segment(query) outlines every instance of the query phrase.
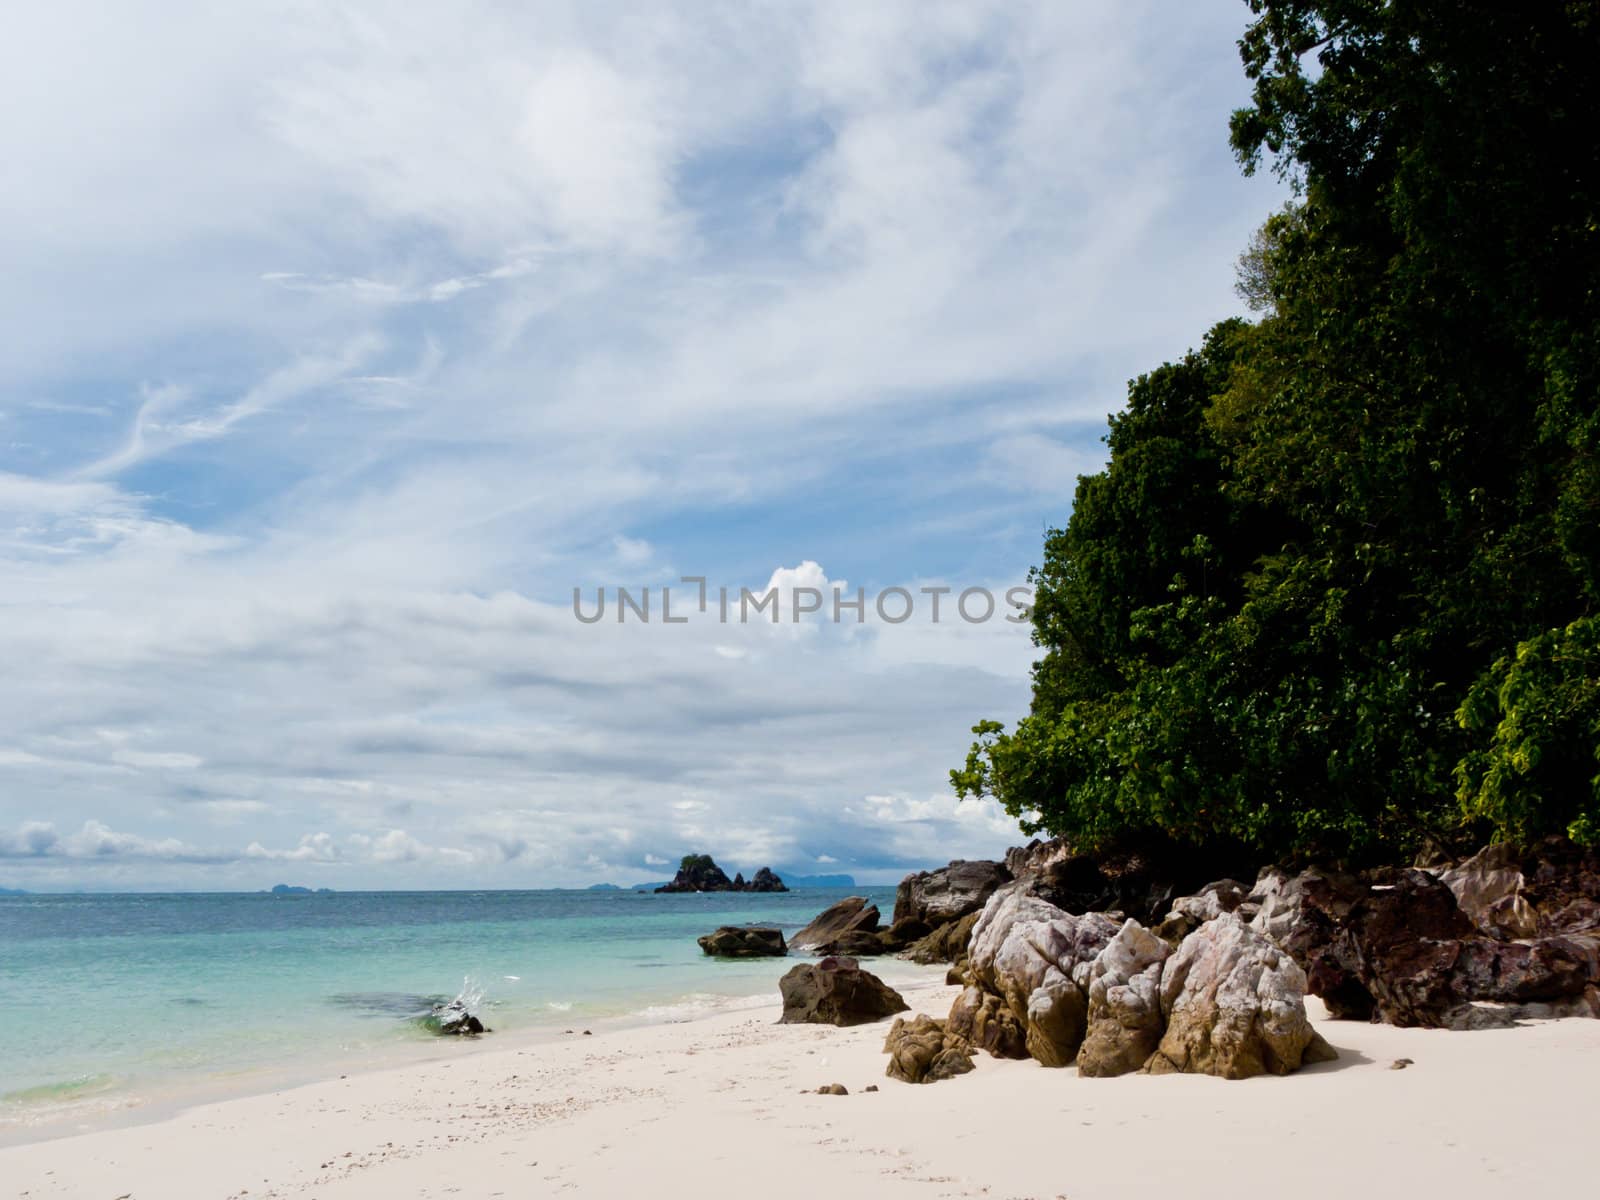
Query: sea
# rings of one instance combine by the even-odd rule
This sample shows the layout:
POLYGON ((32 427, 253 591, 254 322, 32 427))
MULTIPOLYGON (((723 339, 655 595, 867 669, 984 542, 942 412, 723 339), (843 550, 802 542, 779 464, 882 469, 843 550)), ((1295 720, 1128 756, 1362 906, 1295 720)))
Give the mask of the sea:
MULTIPOLYGON (((508 1037, 575 1036, 600 1024, 680 1022, 722 1010, 770 1003, 793 959, 716 960, 703 955, 695 939, 722 924, 768 923, 793 933, 840 897, 863 894, 890 913, 892 887, 800 889, 776 894, 717 893, 660 895, 630 891, 348 892, 292 895, 242 894, 25 895, 0 897, 0 1143, 33 1140, 216 1095, 237 1094, 470 1048, 433 1033, 426 1019, 435 1004, 462 996, 494 1033, 470 1041, 484 1047, 508 1037)), ((883 958, 872 969, 892 984, 925 982, 929 968, 883 958)))

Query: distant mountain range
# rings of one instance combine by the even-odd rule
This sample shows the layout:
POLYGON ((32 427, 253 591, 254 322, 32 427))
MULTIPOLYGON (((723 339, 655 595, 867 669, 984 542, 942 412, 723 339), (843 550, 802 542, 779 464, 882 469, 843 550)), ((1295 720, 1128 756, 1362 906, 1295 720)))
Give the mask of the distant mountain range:
POLYGON ((22 889, 0 888, 0 895, 7 896, 19 896, 28 895, 29 893, 22 889))
POLYGON ((293 895, 332 894, 333 889, 327 888, 320 888, 314 889, 306 887, 283 884, 277 884, 270 889, 270 894, 278 896, 293 895))

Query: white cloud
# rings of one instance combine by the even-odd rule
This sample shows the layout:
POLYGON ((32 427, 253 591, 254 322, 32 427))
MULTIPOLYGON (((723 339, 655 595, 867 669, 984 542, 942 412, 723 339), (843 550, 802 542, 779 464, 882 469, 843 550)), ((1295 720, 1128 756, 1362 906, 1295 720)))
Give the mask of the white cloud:
POLYGON ((342 855, 333 838, 325 832, 303 835, 296 847, 286 850, 269 849, 256 842, 249 843, 244 852, 244 858, 281 862, 310 863, 332 863, 340 860, 342 855))
POLYGON ((7 93, 29 120, 0 127, 0 154, 29 184, 0 190, 0 429, 0 622, 3 850, 9 865, 61 883, 260 885, 293 864, 336 866, 345 885, 623 881, 702 849, 744 868, 821 861, 864 873, 998 849, 1013 835, 992 808, 957 807, 943 789, 977 718, 1022 712, 1033 649, 1020 626, 826 621, 582 626, 570 614, 573 585, 673 583, 680 569, 732 587, 1008 586, 1021 580, 1077 471, 1095 464, 1099 420, 1131 375, 1181 351, 1233 306, 1231 259, 1278 195, 1269 180, 1239 181, 1226 151, 1225 116, 1244 93, 1232 46, 1245 17, 1236 5, 1094 7, 893 1, 755 9, 731 1, 663 4, 646 21, 628 4, 343 4, 284 18, 275 2, 31 7, 8 24, 7 93))

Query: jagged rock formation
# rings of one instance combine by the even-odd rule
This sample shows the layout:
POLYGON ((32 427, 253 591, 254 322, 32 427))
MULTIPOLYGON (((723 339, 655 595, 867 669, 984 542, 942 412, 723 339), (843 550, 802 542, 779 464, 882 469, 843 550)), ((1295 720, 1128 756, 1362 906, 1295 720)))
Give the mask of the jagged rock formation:
POLYGON ((904 953, 904 957, 912 961, 927 965, 939 963, 958 963, 967 957, 971 933, 980 915, 981 910, 975 910, 955 921, 947 922, 914 943, 904 953))
POLYGON ((1024 881, 1008 885, 992 895, 973 929, 968 948, 970 974, 984 989, 1000 996, 1023 1027, 1029 1055, 1048 1067, 1073 1064, 1085 1033, 1087 1012, 1086 975, 1075 978, 1117 933, 1121 923, 1100 912, 1073 916, 1032 894, 1024 881))
POLYGON ((1088 975, 1087 1031, 1076 1060, 1080 1076, 1116 1076, 1139 1070, 1157 1050, 1165 1031, 1165 1017, 1161 1003, 1162 975, 1172 949, 1162 939, 1130 919, 1092 962, 1088 975))
POLYGON ((711 934, 696 939, 705 954, 720 957, 738 957, 785 956, 788 951, 782 932, 776 928, 729 926, 721 926, 711 934))
POLYGON ((1010 872, 1001 864, 995 862, 955 860, 943 868, 907 876, 898 886, 894 914, 894 923, 916 920, 933 928, 980 910, 996 889, 1011 880, 1010 872))
POLYGON ((1334 1054, 1311 1027, 1304 1010, 1305 975, 1290 956, 1248 925, 1238 912, 1221 912, 1185 937, 1176 951, 1133 919, 1118 921, 1103 913, 1068 914, 1032 893, 1025 879, 999 889, 990 899, 973 930, 966 975, 970 982, 952 1006, 944 1032, 999 1057, 1028 1056, 1047 1066, 1077 1065, 1085 1076, 1120 1075, 1131 1071, 1208 1073, 1228 1078, 1291 1071, 1334 1054))
POLYGON ((819 948, 845 934, 859 932, 871 934, 878 930, 880 915, 879 909, 864 897, 852 896, 839 901, 826 909, 790 939, 791 946, 796 950, 810 950, 819 948))
POLYGON ((788 890, 779 877, 766 867, 760 868, 748 883, 740 873, 731 881, 709 855, 690 854, 682 859, 679 870, 672 881, 653 890, 658 893, 709 892, 784 892, 788 890))
MULTIPOLYGON (((1327 900, 1327 889, 1316 886, 1303 887, 1301 909, 1289 949, 1305 954, 1310 985, 1337 1017, 1380 1020, 1397 1025, 1474 1029, 1511 1023, 1523 1016, 1600 1015, 1600 928, 1511 941, 1484 936, 1460 908, 1450 887, 1427 872, 1415 869, 1398 872, 1392 883, 1369 885, 1342 917, 1327 900)), ((1499 922, 1509 913, 1490 904, 1489 919, 1499 922)))
POLYGON ((910 1008, 900 994, 870 973, 862 970, 854 958, 829 956, 814 963, 799 964, 784 975, 779 984, 784 1006, 780 1023, 820 1023, 849 1026, 880 1020, 910 1008))
POLYGON ((814 948, 816 952, 824 956, 871 957, 892 952, 896 947, 885 930, 871 931, 859 929, 845 931, 829 941, 814 948))
POLYGON ((1004 865, 996 862, 955 860, 942 869, 908 875, 898 886, 892 924, 883 939, 888 951, 898 951, 919 946, 917 962, 950 961, 942 957, 929 957, 936 946, 953 958, 965 945, 965 935, 958 934, 957 927, 966 917, 974 920, 990 896, 1001 886, 1011 881, 1011 874, 1004 865))
POLYGON ((1145 1068, 1152 1073, 1203 1073, 1236 1080, 1266 1073, 1284 1075, 1307 1063, 1331 1060, 1336 1054, 1310 1025, 1304 1009, 1305 975, 1288 954, 1251 929, 1236 913, 1224 913, 1188 936, 1163 966, 1160 977, 1160 1012, 1167 1026, 1145 1068))
POLYGON ((945 1022, 920 1014, 909 1021, 903 1018, 896 1019, 885 1041, 884 1051, 891 1056, 886 1072, 888 1077, 910 1083, 932 1083, 971 1071, 974 1067, 970 1047, 965 1039, 947 1031, 945 1022))
POLYGON ((988 1052, 993 1058, 1028 1059, 1025 1027, 1002 998, 975 985, 968 985, 952 1006, 946 1023, 949 1032, 988 1052))

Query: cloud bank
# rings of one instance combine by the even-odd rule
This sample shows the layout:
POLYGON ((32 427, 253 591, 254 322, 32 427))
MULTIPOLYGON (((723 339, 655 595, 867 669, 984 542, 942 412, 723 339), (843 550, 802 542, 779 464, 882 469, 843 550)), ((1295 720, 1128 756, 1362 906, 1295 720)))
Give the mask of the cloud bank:
POLYGON ((0 883, 30 887, 257 887, 290 875, 328 886, 527 886, 657 878, 684 851, 709 850, 732 867, 824 865, 869 879, 1015 841, 1015 824, 987 803, 956 804, 945 781, 975 719, 1023 712, 1032 651, 1024 628, 1002 622, 579 624, 571 589, 675 584, 682 574, 756 591, 774 582, 1006 588, 1023 581, 1045 527, 1065 520, 1076 475, 1102 462, 1099 435, 1129 376, 1177 354, 1233 310, 1230 261, 1277 197, 1271 181, 1239 179, 1226 150, 1225 115, 1245 94, 1234 53, 1243 7, 967 3, 664 4, 647 21, 619 2, 304 7, 262 0, 231 5, 50 6, 16 14, 2 51, 15 120, 0 124, 0 150, 23 183, 0 191, 0 599, 0 883))

